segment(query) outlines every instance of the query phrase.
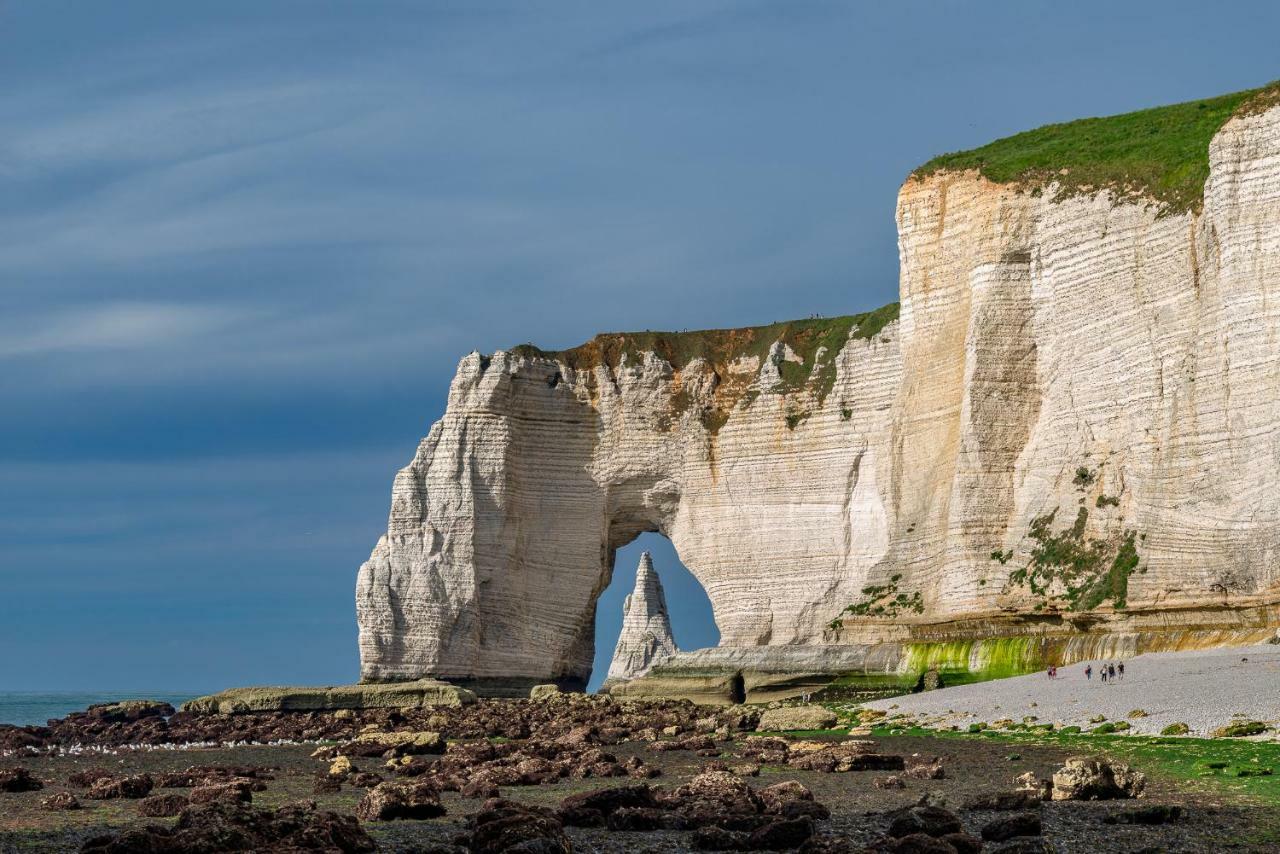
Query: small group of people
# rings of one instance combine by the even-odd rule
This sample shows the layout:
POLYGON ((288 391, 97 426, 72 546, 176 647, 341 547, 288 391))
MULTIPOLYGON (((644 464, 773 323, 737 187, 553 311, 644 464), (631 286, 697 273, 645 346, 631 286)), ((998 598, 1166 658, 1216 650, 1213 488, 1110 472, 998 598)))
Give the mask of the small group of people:
MULTIPOLYGON (((1123 679, 1125 671, 1125 666, 1123 662, 1111 663, 1100 664, 1098 669, 1101 682, 1105 684, 1109 681, 1113 682, 1119 679, 1123 679)), ((1087 664, 1084 672, 1087 680, 1091 680, 1093 672, 1093 668, 1092 664, 1087 664)))

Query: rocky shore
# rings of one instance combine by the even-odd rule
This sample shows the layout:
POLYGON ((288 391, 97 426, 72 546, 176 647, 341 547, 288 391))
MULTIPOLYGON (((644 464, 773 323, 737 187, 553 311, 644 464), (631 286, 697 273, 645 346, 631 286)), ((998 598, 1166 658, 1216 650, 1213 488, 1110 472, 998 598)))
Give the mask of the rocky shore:
POLYGON ((684 701, 620 701, 612 698, 554 694, 535 701, 485 700, 452 707, 226 714, 179 712, 162 703, 133 702, 94 707, 41 727, 0 727, 0 851, 328 851, 459 852, 680 851, 698 850, 840 852, 1204 851, 1231 839, 1250 851, 1249 836, 1266 822, 1259 807, 1244 800, 1194 798, 1173 782, 1122 761, 1050 744, 1021 746, 1016 754, 994 740, 911 736, 882 731, 852 737, 843 727, 772 733, 772 727, 831 727, 834 714, 822 708, 701 707, 684 701))

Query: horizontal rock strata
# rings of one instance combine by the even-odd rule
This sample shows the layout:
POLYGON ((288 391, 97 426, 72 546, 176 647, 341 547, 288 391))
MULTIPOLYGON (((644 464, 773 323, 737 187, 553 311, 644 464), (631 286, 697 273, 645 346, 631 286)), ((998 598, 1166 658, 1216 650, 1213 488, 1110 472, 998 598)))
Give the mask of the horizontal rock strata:
POLYGON ((627 680, 642 676, 655 664, 669 657, 676 652, 665 596, 661 582, 653 567, 650 552, 643 552, 638 566, 634 590, 624 601, 622 627, 606 680, 627 680))
MULTIPOLYGON (((1232 633, 1277 602, 1280 542, 1280 237, 1280 108, 1237 114, 1213 137, 1202 206, 1180 212, 1105 192, 1064 197, 991 182, 976 172, 938 172, 907 180, 897 201, 902 304, 865 316, 704 333, 604 335, 574 350, 551 354, 528 347, 463 358, 451 387, 447 410, 395 481, 388 530, 358 574, 357 596, 362 674, 367 681, 436 676, 475 685, 514 680, 582 685, 591 671, 595 600, 609 582, 615 551, 646 530, 666 534, 709 595, 723 648, 778 649, 991 637, 1013 618, 1054 619, 1069 632, 1163 630, 1232 633)), ((901 668, 906 657, 885 655, 886 667, 901 668)))
POLYGON ((254 687, 230 689, 217 694, 193 699, 181 705, 184 712, 230 714, 256 712, 294 711, 329 711, 341 709, 408 708, 435 706, 456 706, 474 701, 475 696, 472 692, 438 680, 425 678, 393 684, 314 687, 254 687))

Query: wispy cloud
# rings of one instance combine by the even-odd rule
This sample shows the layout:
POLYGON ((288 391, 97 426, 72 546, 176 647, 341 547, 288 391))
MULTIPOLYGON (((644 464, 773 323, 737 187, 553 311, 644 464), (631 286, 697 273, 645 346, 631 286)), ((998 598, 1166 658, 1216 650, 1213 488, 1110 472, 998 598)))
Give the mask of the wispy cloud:
POLYGON ((244 311, 217 306, 178 304, 115 303, 97 306, 78 307, 39 316, 8 316, 0 326, 0 358, 73 352, 77 353, 99 351, 144 350, 199 335, 206 335, 228 327, 245 317, 244 311))

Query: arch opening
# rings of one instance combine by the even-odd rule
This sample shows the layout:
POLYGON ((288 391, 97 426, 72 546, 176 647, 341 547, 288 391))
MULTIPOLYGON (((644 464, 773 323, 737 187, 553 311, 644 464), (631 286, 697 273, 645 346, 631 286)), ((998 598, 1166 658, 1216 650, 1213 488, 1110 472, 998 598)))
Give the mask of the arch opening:
POLYGON ((624 600, 634 589, 641 553, 651 552, 654 568, 663 586, 673 634, 677 646, 682 652, 714 646, 719 643, 719 631, 715 623, 710 601, 704 588, 680 560, 673 544, 665 535, 651 531, 642 533, 616 551, 609 584, 596 599, 594 621, 594 655, 591 675, 587 685, 587 692, 596 692, 606 678, 622 626, 624 600))
POLYGON ((737 704, 741 704, 746 702, 746 695, 744 675, 739 671, 733 677, 730 684, 730 698, 732 703, 737 704))

